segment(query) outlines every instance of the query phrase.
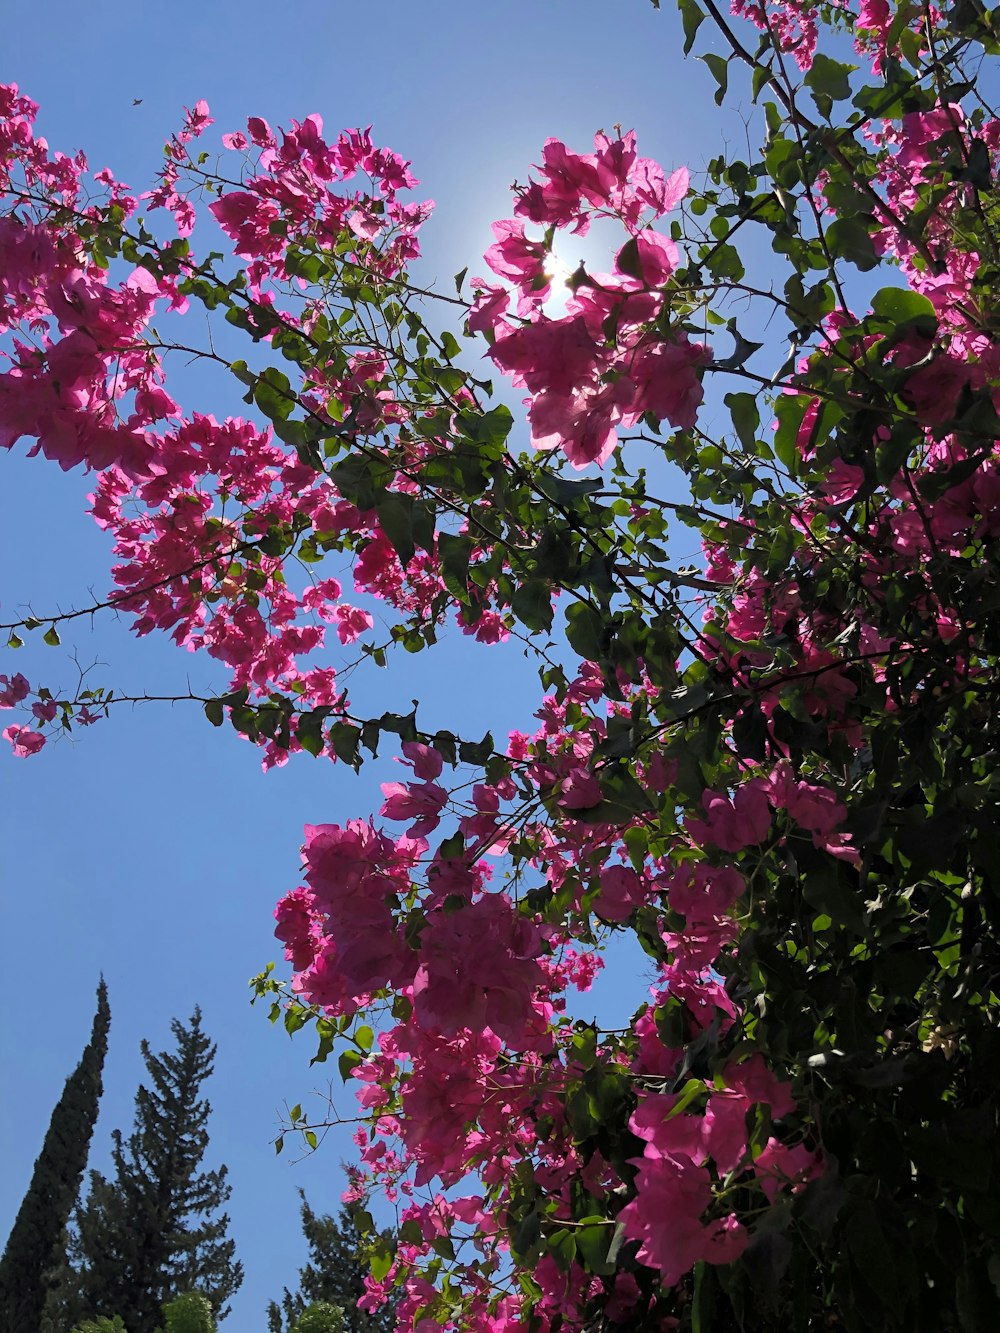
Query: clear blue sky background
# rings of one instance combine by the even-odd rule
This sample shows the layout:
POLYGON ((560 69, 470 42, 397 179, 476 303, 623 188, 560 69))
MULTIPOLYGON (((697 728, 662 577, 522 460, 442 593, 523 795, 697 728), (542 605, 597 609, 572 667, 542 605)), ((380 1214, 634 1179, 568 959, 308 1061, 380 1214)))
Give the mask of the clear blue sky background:
MULTIPOLYGON (((271 1148, 282 1109, 333 1083, 342 1110, 352 1107, 333 1066, 308 1067, 311 1037, 291 1041, 248 1005, 246 979, 279 953, 271 932, 274 901, 297 883, 302 824, 341 820, 377 809, 379 782, 399 775, 387 758, 361 776, 305 756, 264 777, 257 752, 227 731, 213 732, 195 705, 125 711, 27 762, 0 752, 3 939, 8 998, 0 1016, 4 1088, 0 1126, 0 1238, 6 1235, 26 1186, 54 1104, 87 1039, 99 971, 108 979, 113 1017, 101 1115, 91 1152, 91 1166, 105 1166, 111 1128, 130 1129, 142 1036, 158 1049, 169 1043, 169 1020, 202 1005, 206 1029, 218 1042, 210 1159, 230 1167, 232 1231, 248 1274, 227 1327, 240 1333, 262 1329, 265 1303, 292 1282, 304 1254, 295 1189, 304 1187, 315 1207, 336 1210, 342 1183, 338 1160, 351 1150, 346 1132, 330 1136, 321 1153, 297 1165, 271 1148)), ((221 130, 242 128, 249 113, 279 125, 318 110, 329 130, 373 123, 376 138, 409 158, 438 211, 425 232, 424 277, 445 282, 467 264, 479 272, 490 220, 509 215, 508 185, 527 170, 550 134, 584 150, 598 127, 635 126, 643 153, 696 171, 727 144, 744 144, 739 117, 716 112, 707 70, 682 58, 680 27, 668 0, 657 14, 646 0, 383 0, 368 7, 331 0, 314 5, 176 0, 172 5, 46 0, 5 12, 0 74, 41 104, 40 132, 63 151, 87 150, 92 168, 109 165, 136 189, 146 188, 184 105, 206 97, 221 130)), ((107 540, 85 513, 88 478, 24 456, 24 444, 0 461, 6 479, 0 495, 0 611, 69 609, 109 590, 107 540)), ((477 735, 528 727, 538 695, 532 668, 517 655, 458 640, 422 657, 404 659, 359 690, 374 712, 421 698, 427 723, 477 735)), ((124 690, 172 693, 221 683, 211 663, 160 640, 135 641, 124 624, 101 618, 64 634, 62 650, 27 647, 0 667, 72 689, 79 663, 101 662, 92 679, 124 690)), ((628 1013, 643 999, 643 983, 628 964, 625 977, 610 970, 598 997, 604 1017, 628 1013)), ((202 381, 191 379, 184 406, 223 415, 247 410, 237 400, 208 398, 202 381)))

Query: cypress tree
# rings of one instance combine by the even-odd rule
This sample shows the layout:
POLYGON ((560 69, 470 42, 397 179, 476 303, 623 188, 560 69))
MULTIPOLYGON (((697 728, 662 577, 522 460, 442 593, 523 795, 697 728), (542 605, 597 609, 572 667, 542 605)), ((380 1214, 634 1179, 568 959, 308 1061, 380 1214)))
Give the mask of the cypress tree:
POLYGON ((141 1047, 151 1086, 141 1085, 136 1096, 134 1130, 126 1142, 119 1130, 113 1134, 113 1178, 92 1171, 87 1202, 77 1213, 77 1230, 72 1249, 83 1307, 88 1317, 120 1315, 130 1333, 153 1333, 160 1326, 162 1305, 194 1289, 205 1295, 218 1319, 228 1313, 227 1302, 243 1281, 242 1265, 234 1259, 235 1243, 226 1237, 229 1216, 217 1213, 231 1195, 224 1166, 212 1171, 199 1170, 209 1140, 206 1125, 212 1107, 200 1095, 201 1085, 212 1073, 216 1048, 202 1031, 200 1010, 196 1008, 189 1024, 171 1022, 177 1050, 154 1055, 144 1040, 141 1047))
POLYGON ((341 1206, 338 1220, 328 1214, 316 1215, 300 1190, 302 1227, 309 1247, 309 1261, 299 1272, 299 1291, 294 1293, 285 1288, 280 1305, 272 1301, 268 1308, 269 1333, 296 1332, 298 1322, 312 1305, 339 1307, 343 1314, 343 1333, 391 1333, 396 1327, 394 1299, 372 1315, 358 1309, 357 1303, 365 1293, 364 1279, 367 1269, 359 1250, 352 1206, 341 1206))
POLYGON ((90 1039, 74 1072, 69 1076, 54 1111, 26 1193, 0 1261, 0 1328, 5 1333, 38 1333, 51 1275, 63 1256, 66 1225, 77 1198, 102 1093, 102 1077, 110 1020, 106 985, 102 977, 97 990, 97 1006, 90 1039))

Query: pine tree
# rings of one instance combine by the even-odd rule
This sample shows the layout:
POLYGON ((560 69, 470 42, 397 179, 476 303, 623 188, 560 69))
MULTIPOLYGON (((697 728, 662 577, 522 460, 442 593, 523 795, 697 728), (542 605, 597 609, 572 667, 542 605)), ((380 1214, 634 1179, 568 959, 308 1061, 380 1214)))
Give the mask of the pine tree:
POLYGON ((62 1260, 66 1225, 77 1198, 102 1093, 102 1077, 110 1020, 106 985, 102 977, 97 990, 97 1005, 90 1038, 78 1065, 66 1081, 61 1098, 55 1107, 31 1180, 0 1261, 0 1330, 4 1333, 38 1333, 52 1272, 62 1260))
POLYGON ((154 1055, 144 1040, 141 1047, 151 1086, 142 1085, 137 1092, 134 1129, 127 1142, 118 1130, 113 1134, 113 1178, 91 1172, 88 1200, 79 1210, 72 1249, 84 1311, 88 1317, 120 1315, 130 1333, 153 1333, 160 1325, 161 1307, 173 1298, 195 1289, 205 1294, 218 1319, 228 1313, 227 1302, 243 1281, 242 1265, 234 1259, 235 1243, 226 1237, 228 1215, 216 1215, 231 1194, 225 1166, 213 1171, 199 1170, 208 1143, 207 1122, 211 1108, 200 1096, 201 1085, 212 1073, 216 1048, 202 1031, 200 1010, 196 1008, 189 1025, 171 1022, 177 1050, 154 1055))
POLYGON ((365 1294, 364 1280, 367 1270, 358 1248, 352 1207, 342 1206, 338 1220, 328 1214, 316 1215, 300 1190, 302 1227, 309 1247, 309 1261, 299 1272, 299 1291, 294 1294, 285 1288, 280 1305, 271 1301, 268 1310, 268 1326, 271 1333, 294 1332, 298 1322, 311 1304, 327 1304, 338 1307, 343 1311, 343 1333, 391 1333, 395 1328, 395 1301, 391 1301, 373 1315, 358 1309, 357 1302, 365 1294))

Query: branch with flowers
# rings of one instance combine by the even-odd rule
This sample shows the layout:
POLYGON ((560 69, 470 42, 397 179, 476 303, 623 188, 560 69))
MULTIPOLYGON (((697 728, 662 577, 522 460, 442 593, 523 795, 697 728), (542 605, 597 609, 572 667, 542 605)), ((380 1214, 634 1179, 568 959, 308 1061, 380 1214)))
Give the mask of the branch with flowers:
MULTIPOLYGON (((761 143, 746 161, 719 156, 699 181, 640 155, 634 133, 599 134, 585 153, 550 138, 475 276, 440 294, 409 280, 429 211, 406 162, 358 130, 327 138, 317 115, 277 132, 258 117, 220 141, 231 167, 212 166, 209 108, 199 102, 171 142, 156 186, 141 198, 34 137, 35 106, 14 87, 0 89, 0 442, 94 474, 92 512, 113 543, 112 591, 83 610, 10 621, 12 654, 27 634, 109 610, 225 665, 229 687, 217 696, 184 695, 261 747, 265 768, 302 753, 360 768, 393 736, 404 768, 376 815, 306 826, 303 879, 275 912, 291 976, 266 969, 253 985, 290 1032, 309 1026, 357 1099, 353 1196, 382 1191, 400 1210, 394 1246, 372 1227, 370 1307, 399 1287, 401 1329, 983 1330, 1000 1318, 998 895, 997 568, 1000 514, 997 165, 1000 125, 986 98, 1000 27, 981 6, 740 0, 728 18, 709 0, 679 0, 688 51, 709 25, 729 53, 704 52, 720 104, 739 83, 761 143), (359 718, 347 694, 352 670, 386 668, 456 632, 536 650, 542 695, 534 726, 500 744, 419 730, 415 714, 359 718), (624 933, 639 941, 654 979, 624 1029, 571 1019, 566 996, 590 988, 608 943, 624 933), (199 358, 245 389, 246 417, 220 420, 172 398, 166 368, 176 355, 199 358), (603 272, 581 266, 567 278, 564 310, 552 303, 558 236, 618 231, 603 272), (530 447, 513 451, 511 411, 494 397, 494 371, 523 396, 530 447), (770 281, 744 271, 749 235, 765 236, 775 259, 770 281), (187 327, 200 307, 228 325, 203 347, 187 327), (774 370, 777 322, 792 350, 774 370)), ((100 687, 70 698, 10 669, 0 680, 15 755, 141 696, 100 687)), ((290 1127, 314 1147, 325 1122, 296 1111, 290 1127)))

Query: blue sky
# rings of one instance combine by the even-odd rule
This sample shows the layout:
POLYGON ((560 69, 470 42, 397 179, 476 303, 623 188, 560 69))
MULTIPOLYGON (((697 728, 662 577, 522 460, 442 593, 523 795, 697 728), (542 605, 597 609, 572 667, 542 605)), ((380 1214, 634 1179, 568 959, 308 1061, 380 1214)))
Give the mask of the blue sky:
MULTIPOLYGON (((206 1029, 218 1043, 210 1158, 230 1167, 232 1230, 248 1274, 227 1328, 261 1330, 265 1303, 293 1280, 304 1251, 295 1189, 303 1186, 315 1208, 336 1209, 342 1184, 338 1161, 351 1150, 346 1132, 332 1135, 318 1155, 297 1164, 272 1150, 281 1109, 333 1084, 340 1108, 351 1109, 333 1066, 308 1067, 312 1039, 291 1041, 248 1004, 247 979, 279 953, 271 932, 274 902, 296 883, 302 824, 343 820, 378 808, 378 783, 398 776, 388 757, 360 776, 305 756, 264 777, 257 752, 228 731, 211 730, 196 705, 137 707, 27 762, 0 753, 3 924, 8 998, 0 1017, 0 1050, 6 1075, 0 1118, 0 1235, 5 1235, 27 1184, 51 1109, 88 1036, 99 971, 108 979, 113 1018, 102 1109, 90 1165, 104 1166, 112 1127, 130 1127, 143 1036, 158 1050, 169 1041, 169 1020, 202 1005, 206 1029)), ((106 164, 136 189, 147 188, 183 106, 206 97, 221 132, 260 114, 276 126, 318 110, 328 130, 373 123, 376 139, 407 156, 438 211, 424 233, 423 279, 445 283, 466 265, 479 272, 490 220, 509 215, 508 184, 521 178, 551 134, 585 150, 597 128, 636 127, 642 153, 694 171, 744 134, 738 116, 720 117, 705 68, 682 58, 679 22, 667 3, 659 14, 644 0, 514 0, 488 5, 449 0, 387 0, 366 9, 332 0, 312 6, 177 0, 171 6, 47 0, 42 6, 13 5, 5 16, 0 81, 16 83, 41 106, 39 129, 57 149, 86 149, 93 169, 106 164)), ((25 456, 23 444, 1 461, 7 482, 0 492, 0 611, 76 607, 110 587, 108 542, 85 513, 88 479, 25 456)), ((361 688, 375 711, 420 699, 425 722, 475 735, 528 727, 538 697, 534 673, 516 649, 487 649, 457 638, 432 653, 406 660, 361 688)), ((79 665, 98 664, 91 679, 128 692, 174 693, 222 684, 211 664, 156 640, 135 641, 125 625, 105 616, 63 635, 62 649, 27 647, 0 666, 70 688, 79 665)), ((632 966, 617 981, 610 968, 599 999, 606 1018, 630 1012, 644 997, 632 966)), ((231 393, 209 399, 207 385, 192 376, 185 385, 184 406, 221 415, 247 411, 231 393)))

